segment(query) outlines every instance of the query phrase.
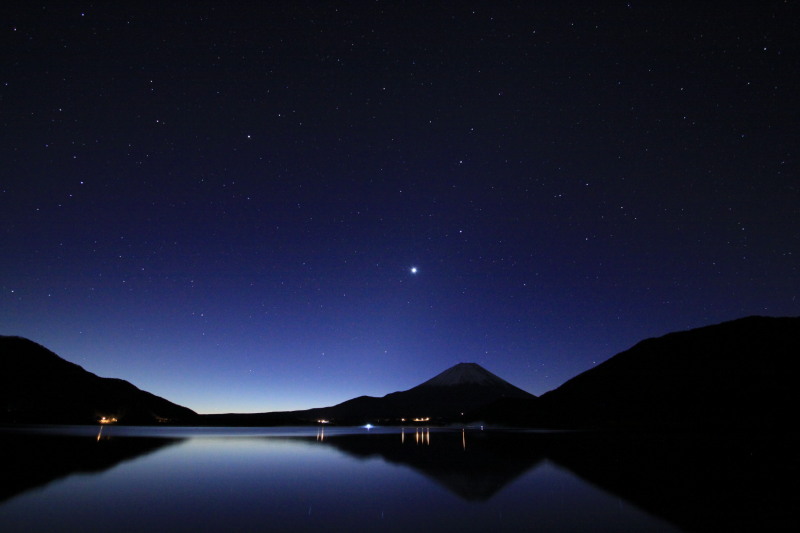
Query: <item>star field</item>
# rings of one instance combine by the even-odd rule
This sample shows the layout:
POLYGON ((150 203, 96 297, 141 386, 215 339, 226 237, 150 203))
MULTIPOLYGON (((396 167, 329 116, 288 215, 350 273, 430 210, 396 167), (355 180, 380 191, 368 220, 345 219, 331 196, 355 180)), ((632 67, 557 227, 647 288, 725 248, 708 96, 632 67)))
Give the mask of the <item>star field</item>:
POLYGON ((118 377, 200 412, 254 412, 330 405, 361 394, 380 395, 414 386, 457 362, 473 361, 537 396, 646 337, 750 315, 798 315, 800 233, 798 3, 773 1, 744 6, 721 3, 653 5, 644 2, 446 3, 225 3, 208 1, 123 5, 44 2, 1 8, 0 49, 0 334, 26 336, 100 376, 118 377))

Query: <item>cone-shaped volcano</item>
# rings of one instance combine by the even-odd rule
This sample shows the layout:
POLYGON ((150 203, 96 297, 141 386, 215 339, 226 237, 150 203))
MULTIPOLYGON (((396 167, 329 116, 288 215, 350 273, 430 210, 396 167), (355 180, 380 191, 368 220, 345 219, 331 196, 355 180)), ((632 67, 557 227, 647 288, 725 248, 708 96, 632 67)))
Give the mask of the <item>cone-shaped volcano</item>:
POLYGON ((380 398, 364 396, 352 399, 331 407, 310 410, 303 413, 317 417, 352 422, 371 420, 416 421, 436 420, 441 421, 458 421, 466 414, 478 408, 484 407, 504 398, 535 399, 533 395, 511 384, 474 363, 460 363, 448 369, 431 379, 406 391, 395 392, 380 398))
POLYGON ((521 395, 525 397, 530 397, 530 394, 514 386, 475 363, 459 363, 418 386, 411 390, 423 387, 443 387, 469 385, 475 385, 483 387, 488 387, 506 390, 509 395, 521 395))

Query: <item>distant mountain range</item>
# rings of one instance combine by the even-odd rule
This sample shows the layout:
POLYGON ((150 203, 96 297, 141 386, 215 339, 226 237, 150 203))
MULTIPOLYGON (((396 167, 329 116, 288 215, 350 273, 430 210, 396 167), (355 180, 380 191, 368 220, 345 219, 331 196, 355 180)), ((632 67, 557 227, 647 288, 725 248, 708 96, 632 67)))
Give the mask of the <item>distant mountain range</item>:
POLYGON ((124 381, 98 377, 26 339, 0 336, 0 422, 92 423, 102 416, 117 418, 122 423, 187 423, 205 425, 278 425, 316 423, 321 420, 338 424, 382 423, 386 424, 467 423, 476 421, 532 427, 655 429, 709 429, 726 427, 777 428, 791 421, 798 394, 791 369, 800 352, 800 317, 777 318, 751 317, 645 340, 537 398, 473 363, 460 363, 416 387, 381 397, 360 396, 333 406, 299 411, 246 414, 202 415, 141 390, 124 381))
POLYGON ((42 346, 24 338, 0 336, 0 423, 38 423, 87 424, 116 421, 133 424, 176 423, 195 417, 196 412, 139 389, 127 381, 110 378, 101 378, 77 365, 67 361, 42 346))
POLYGON ((459 363, 427 381, 406 391, 393 392, 382 397, 361 396, 333 406, 298 411, 246 414, 200 415, 203 422, 212 425, 260 425, 310 423, 324 421, 346 425, 370 423, 376 424, 447 423, 467 421, 467 414, 476 408, 492 404, 500 399, 535 400, 535 396, 509 383, 474 363, 459 363))
POLYGON ((501 399, 534 400, 535 396, 509 383, 474 363, 459 363, 427 381, 406 391, 395 392, 379 398, 366 396, 362 396, 331 407, 310 410, 305 412, 315 418, 330 419, 375 419, 392 423, 398 423, 404 421, 466 421, 465 416, 478 407, 491 404, 501 399))

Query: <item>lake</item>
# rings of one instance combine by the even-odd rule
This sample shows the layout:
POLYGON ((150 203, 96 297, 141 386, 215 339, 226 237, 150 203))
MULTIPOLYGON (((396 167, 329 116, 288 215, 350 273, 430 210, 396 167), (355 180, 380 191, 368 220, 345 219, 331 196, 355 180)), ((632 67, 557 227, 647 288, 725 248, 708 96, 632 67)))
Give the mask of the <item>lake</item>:
MULTIPOLYGON (((282 428, 190 428, 102 426, 0 428, 4 477, 0 499, 0 531, 309 531, 332 530, 369 531, 525 531, 675 531, 719 527, 731 523, 743 524, 736 498, 745 498, 752 505, 763 505, 744 492, 708 498, 710 492, 719 490, 718 478, 703 486, 686 451, 699 449, 696 438, 665 446, 664 439, 590 436, 586 434, 434 428, 346 428, 324 427, 282 428), (643 468, 641 454, 631 452, 645 448, 652 461, 672 461, 689 467, 643 468)), ((795 519, 796 512, 788 502, 746 514, 757 523, 779 525, 795 519)))

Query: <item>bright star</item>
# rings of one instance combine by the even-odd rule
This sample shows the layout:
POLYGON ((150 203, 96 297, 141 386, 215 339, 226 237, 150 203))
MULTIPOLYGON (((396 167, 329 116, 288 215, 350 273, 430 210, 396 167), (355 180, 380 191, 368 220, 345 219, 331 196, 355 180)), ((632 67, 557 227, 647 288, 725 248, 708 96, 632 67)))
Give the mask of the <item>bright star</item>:
POLYGON ((418 270, 417 267, 411 267, 410 269, 410 273, 413 274, 417 274, 418 270))

